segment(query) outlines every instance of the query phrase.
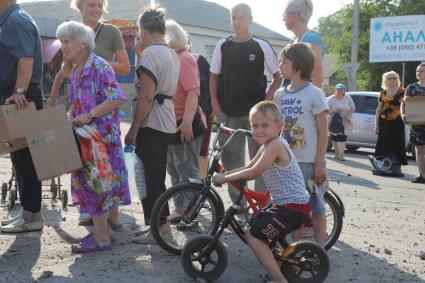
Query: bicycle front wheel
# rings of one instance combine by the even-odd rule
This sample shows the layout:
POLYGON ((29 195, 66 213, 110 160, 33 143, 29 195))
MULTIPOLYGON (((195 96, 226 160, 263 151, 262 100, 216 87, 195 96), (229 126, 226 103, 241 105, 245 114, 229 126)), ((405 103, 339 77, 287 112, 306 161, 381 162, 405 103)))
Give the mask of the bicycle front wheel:
POLYGON ((210 235, 216 232, 224 215, 224 207, 220 199, 210 190, 202 191, 203 184, 183 183, 172 187, 168 189, 158 198, 153 207, 150 222, 150 227, 152 234, 159 246, 169 253, 176 255, 180 255, 185 244, 190 240, 196 236, 203 235, 210 235), (169 211, 174 212, 177 206, 180 211, 185 210, 181 216, 172 218, 168 217, 166 221, 171 229, 161 234, 159 227, 164 222, 161 218, 161 215, 167 215, 169 211))

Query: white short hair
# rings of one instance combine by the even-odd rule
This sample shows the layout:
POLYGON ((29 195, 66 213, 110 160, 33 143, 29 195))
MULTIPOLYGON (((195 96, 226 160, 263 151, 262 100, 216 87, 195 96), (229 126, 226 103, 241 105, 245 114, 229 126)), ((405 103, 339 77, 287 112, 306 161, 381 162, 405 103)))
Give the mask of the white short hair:
POLYGON ((312 0, 289 0, 286 5, 285 12, 296 13, 298 13, 300 21, 307 24, 312 15, 313 11, 313 5, 311 1, 312 0))
POLYGON ((250 6, 244 3, 239 3, 232 7, 230 11, 230 15, 231 15, 236 11, 243 10, 247 16, 252 17, 252 10, 250 6))
POLYGON ((398 73, 397 73, 394 71, 391 71, 383 73, 382 78, 382 83, 381 85, 382 89, 386 90, 387 88, 387 81, 390 76, 396 77, 397 82, 397 86, 399 87, 401 86, 401 82, 398 73))
POLYGON ((56 33, 56 37, 59 39, 63 37, 68 37, 85 45, 90 51, 94 50, 95 46, 95 34, 92 28, 78 22, 74 21, 67 21, 58 26, 56 33))
POLYGON ((188 35, 187 33, 178 23, 173 20, 167 20, 165 24, 165 39, 168 45, 178 52, 179 51, 183 50, 188 48, 188 35))
MULTIPOLYGON (((70 7, 71 8, 79 12, 81 12, 80 7, 85 0, 71 0, 70 7)), ((107 13, 108 4, 108 0, 103 0, 103 12, 107 13)))

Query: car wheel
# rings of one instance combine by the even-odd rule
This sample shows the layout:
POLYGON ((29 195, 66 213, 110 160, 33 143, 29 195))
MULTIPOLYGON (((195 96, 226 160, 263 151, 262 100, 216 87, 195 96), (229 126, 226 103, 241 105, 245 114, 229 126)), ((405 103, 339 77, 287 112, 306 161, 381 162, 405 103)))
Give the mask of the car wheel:
POLYGON ((412 159, 416 160, 416 155, 415 146, 413 145, 409 142, 409 144, 407 146, 406 151, 407 153, 411 153, 412 159))
POLYGON ((346 146, 347 150, 347 151, 352 152, 356 151, 359 147, 358 146, 354 146, 348 145, 346 146))
POLYGON ((330 136, 329 135, 327 145, 327 149, 326 149, 328 152, 331 151, 332 147, 332 141, 330 136))

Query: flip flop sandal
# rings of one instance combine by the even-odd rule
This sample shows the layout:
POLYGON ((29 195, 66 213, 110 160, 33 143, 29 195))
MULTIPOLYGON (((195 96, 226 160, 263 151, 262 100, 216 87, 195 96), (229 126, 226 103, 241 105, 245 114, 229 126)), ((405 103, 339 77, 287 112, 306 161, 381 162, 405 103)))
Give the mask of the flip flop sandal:
MULTIPOLYGON (((86 238, 93 235, 93 232, 92 232, 87 235, 85 237, 76 239, 76 240, 78 243, 85 239, 86 238)), ((113 243, 117 241, 117 240, 114 235, 111 235, 110 238, 111 242, 113 243)))
POLYGON ((80 248, 76 248, 75 246, 72 246, 71 249, 73 253, 85 253, 101 251, 107 250, 111 250, 112 248, 112 244, 105 245, 101 246, 95 239, 93 235, 89 235, 83 239, 79 244, 80 244, 80 248))
POLYGON ((121 223, 115 224, 110 220, 108 219, 107 221, 112 230, 113 231, 115 232, 121 230, 123 226, 121 223))
POLYGON ((78 225, 83 226, 94 226, 94 224, 92 218, 88 218, 90 219, 81 219, 78 224, 78 225))

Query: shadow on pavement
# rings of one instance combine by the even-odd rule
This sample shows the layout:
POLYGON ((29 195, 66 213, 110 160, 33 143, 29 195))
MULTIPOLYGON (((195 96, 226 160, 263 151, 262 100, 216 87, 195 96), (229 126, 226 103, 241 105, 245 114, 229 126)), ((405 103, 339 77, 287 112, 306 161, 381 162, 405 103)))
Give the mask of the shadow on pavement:
MULTIPOLYGON (((13 242, 10 246, 0 257, 0 282, 15 282, 16 273, 19 273, 19 278, 25 278, 25 282, 31 282, 35 280, 32 277, 32 270, 39 259, 41 247, 41 239, 42 232, 31 232, 29 233, 17 234, 13 242)), ((0 243, 1 241, 2 234, 0 234, 0 243)))
MULTIPOLYGON (((373 254, 378 252, 375 246, 371 245, 363 251, 355 248, 339 240, 332 249, 328 253, 331 264, 331 271, 326 281, 327 283, 340 282, 408 282, 425 282, 425 281, 419 277, 414 272, 410 273, 389 262, 382 258, 388 258, 390 262, 391 255, 384 254, 384 250, 379 251, 381 257, 378 257, 373 254), (342 274, 337 269, 343 269, 347 271, 342 274), (347 270, 347 266, 349 266, 349 270, 347 270)), ((420 273, 420 270, 415 271, 420 273)))
POLYGON ((336 170, 328 168, 327 171, 330 179, 334 179, 339 180, 340 184, 340 185, 332 181, 330 182, 330 186, 333 188, 338 188, 339 186, 343 186, 343 184, 356 185, 376 190, 380 190, 378 184, 372 181, 365 176, 364 178, 353 175, 348 176, 347 174, 338 170, 336 170))

